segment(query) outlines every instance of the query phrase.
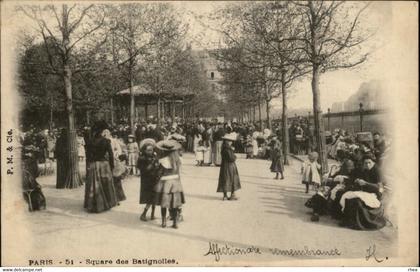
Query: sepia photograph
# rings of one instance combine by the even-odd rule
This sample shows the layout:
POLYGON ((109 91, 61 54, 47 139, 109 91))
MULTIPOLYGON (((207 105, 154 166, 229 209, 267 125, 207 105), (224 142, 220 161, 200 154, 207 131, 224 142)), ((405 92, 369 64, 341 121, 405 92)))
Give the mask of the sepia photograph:
POLYGON ((418 3, 413 1, 102 1, 6 1, 1 3, 1 266, 8 267, 208 267, 361 266, 365 267, 418 266, 419 251, 418 236, 419 221, 418 200, 418 3))

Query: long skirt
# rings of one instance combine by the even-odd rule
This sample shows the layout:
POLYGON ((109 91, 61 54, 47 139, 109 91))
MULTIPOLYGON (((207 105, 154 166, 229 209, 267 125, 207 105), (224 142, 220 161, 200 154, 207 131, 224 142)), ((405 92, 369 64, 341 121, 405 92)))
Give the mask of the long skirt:
POLYGON ((208 150, 204 151, 203 158, 204 164, 211 164, 212 162, 211 150, 210 149, 206 149, 208 150))
POLYGON ((187 151, 189 152, 193 152, 193 137, 191 135, 187 135, 187 151))
POLYGON ((347 199, 343 213, 343 218, 345 225, 353 229, 364 230, 380 229, 385 226, 384 212, 383 205, 378 208, 371 208, 365 205, 361 199, 357 198, 347 199))
POLYGON ((200 162, 204 160, 204 151, 195 151, 195 157, 196 161, 200 161, 200 162))
POLYGON ((161 180, 155 185, 154 190, 154 204, 162 207, 163 208, 178 208, 182 206, 185 202, 185 197, 183 191, 182 185, 179 179, 172 179, 168 180, 161 180))
POLYGON ((133 166, 136 167, 138 158, 138 153, 136 152, 132 152, 134 153, 129 153, 128 156, 128 164, 129 166, 133 166))
POLYGON ((224 163, 220 168, 217 192, 221 192, 225 193, 230 192, 234 192, 240 189, 241 189, 240 179, 239 175, 238 170, 235 163, 224 163))
POLYGON ((64 159, 57 159, 57 173, 56 188, 59 189, 65 188, 66 179, 67 173, 67 169, 66 160, 64 159))
POLYGON ((253 139, 252 141, 252 145, 253 149, 252 148, 253 152, 252 150, 253 153, 252 154, 254 157, 258 155, 258 144, 257 140, 253 139))
POLYGON ((218 166, 220 166, 222 161, 221 153, 223 141, 216 141, 215 146, 213 152, 213 163, 218 166))
POLYGON ((156 178, 144 175, 142 177, 141 175, 140 194, 140 199, 139 203, 142 204, 154 204, 154 197, 155 193, 154 192, 155 182, 156 178))
POLYGON ((109 163, 106 161, 97 161, 95 162, 90 162, 89 165, 85 187, 85 197, 84 206, 88 212, 97 213, 108 210, 117 205, 117 198, 113 180, 112 174, 109 163))
POLYGON ((279 173, 283 173, 284 169, 284 165, 283 158, 281 155, 281 157, 274 159, 272 159, 272 163, 270 167, 271 172, 279 173))
POLYGON ((117 199, 118 203, 120 201, 126 200, 126 198, 122 185, 122 178, 118 177, 113 177, 114 186, 116 194, 117 199))

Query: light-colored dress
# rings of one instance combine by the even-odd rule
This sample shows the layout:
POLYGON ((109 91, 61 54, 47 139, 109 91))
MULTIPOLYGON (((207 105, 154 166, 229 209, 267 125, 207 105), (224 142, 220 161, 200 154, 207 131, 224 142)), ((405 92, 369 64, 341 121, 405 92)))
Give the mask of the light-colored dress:
POLYGON ((85 157, 85 142, 83 137, 78 136, 77 138, 78 150, 78 156, 81 157, 85 157))
POLYGON ((139 154, 139 148, 137 143, 135 142, 130 142, 132 143, 128 143, 127 147, 128 151, 128 165, 136 167, 139 154))
POLYGON ((195 148, 195 153, 196 161, 200 161, 198 162, 204 161, 204 153, 207 148, 203 146, 199 146, 195 148))
POLYGON ((204 153, 203 156, 203 160, 204 164, 210 164, 212 163, 212 159, 211 148, 209 147, 205 147, 205 150, 202 152, 204 153))
POLYGON ((203 140, 202 139, 202 136, 199 134, 194 136, 193 145, 193 151, 195 152, 197 148, 199 145, 199 141, 203 140))
POLYGON ((255 131, 254 133, 253 131, 252 138, 252 144, 253 156, 257 156, 258 154, 258 144, 257 139, 260 134, 259 132, 255 131))
POLYGON ((302 183, 307 184, 316 184, 320 185, 321 183, 321 179, 319 171, 321 168, 320 163, 319 165, 316 161, 312 162, 308 161, 306 161, 302 163, 302 183))

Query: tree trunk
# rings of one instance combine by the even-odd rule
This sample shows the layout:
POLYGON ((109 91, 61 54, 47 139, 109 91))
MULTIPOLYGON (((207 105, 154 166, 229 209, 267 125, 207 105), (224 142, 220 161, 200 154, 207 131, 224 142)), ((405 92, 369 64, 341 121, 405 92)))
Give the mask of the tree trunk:
POLYGON ((67 174, 65 184, 65 188, 70 188, 68 189, 76 188, 82 185, 81 177, 79 171, 78 150, 77 145, 75 125, 74 118, 74 114, 72 104, 72 86, 71 79, 72 75, 71 70, 68 64, 64 64, 64 76, 63 74, 66 97, 66 108, 68 116, 68 159, 67 174))
POLYGON ((260 130, 262 130, 262 121, 261 106, 260 99, 258 99, 258 106, 259 118, 259 122, 260 130))
POLYGON ((183 97, 182 102, 182 118, 184 122, 185 120, 185 100, 183 97))
POLYGON ((282 146, 284 159, 284 163, 285 165, 289 165, 288 157, 289 151, 289 141, 288 122, 288 118, 287 97, 287 92, 285 80, 285 73, 282 73, 281 76, 282 99, 282 146))
POLYGON ((90 112, 88 108, 86 111, 86 123, 89 127, 90 123, 90 112))
POLYGON ((267 124, 267 128, 271 130, 271 126, 270 111, 270 100, 266 99, 266 108, 267 124))
POLYGON ((53 127, 53 98, 51 95, 50 104, 50 117, 49 126, 49 130, 52 131, 53 127))
POLYGON ((171 117, 172 122, 176 121, 175 120, 176 111, 175 104, 175 100, 172 100, 171 107, 172 112, 171 117))
POLYGON ((157 105, 157 124, 160 125, 161 117, 161 101, 160 96, 158 96, 157 105))
POLYGON ((165 101, 163 101, 161 102, 162 106, 162 114, 161 119, 164 120, 165 120, 165 109, 166 111, 165 106, 165 101))
POLYGON ((134 136, 135 130, 134 126, 135 112, 135 99, 133 89, 133 81, 132 68, 129 69, 132 70, 128 73, 130 73, 129 92, 130 90, 130 124, 131 134, 133 134, 134 136))
POLYGON ((110 100, 110 104, 111 120, 111 125, 114 126, 114 109, 113 100, 112 96, 110 100))
POLYGON ((139 116, 139 107, 135 105, 135 123, 138 122, 139 116))
POLYGON ((328 164, 325 138, 323 116, 321 108, 320 94, 319 85, 320 69, 317 64, 313 64, 312 86, 313 98, 313 103, 314 123, 315 131, 314 135, 316 142, 316 149, 319 155, 321 166, 321 173, 328 173, 328 164))
POLYGON ((148 105, 146 102, 145 106, 144 110, 145 108, 145 120, 147 120, 148 116, 148 105))

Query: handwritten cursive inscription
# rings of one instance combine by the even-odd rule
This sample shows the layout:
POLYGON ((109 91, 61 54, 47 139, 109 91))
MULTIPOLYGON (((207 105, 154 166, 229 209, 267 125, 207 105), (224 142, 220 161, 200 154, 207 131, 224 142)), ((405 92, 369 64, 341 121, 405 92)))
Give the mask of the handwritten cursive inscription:
MULTIPOLYGON (((220 261, 222 255, 259 255, 263 254, 262 250, 258 247, 252 246, 242 248, 231 246, 226 244, 220 245, 217 243, 209 242, 209 247, 207 253, 203 255, 207 256, 211 255, 214 256, 216 262, 220 261)), ((337 248, 325 250, 307 248, 309 247, 305 246, 300 249, 288 249, 270 248, 267 253, 271 253, 272 255, 287 256, 338 256, 342 254, 337 248)))
POLYGON ((244 248, 241 248, 230 246, 226 244, 222 246, 217 243, 215 243, 209 242, 209 247, 208 251, 204 256, 212 255, 216 258, 215 259, 217 263, 220 259, 222 255, 243 255, 258 254, 262 254, 260 249, 258 247, 252 246, 244 248))

